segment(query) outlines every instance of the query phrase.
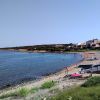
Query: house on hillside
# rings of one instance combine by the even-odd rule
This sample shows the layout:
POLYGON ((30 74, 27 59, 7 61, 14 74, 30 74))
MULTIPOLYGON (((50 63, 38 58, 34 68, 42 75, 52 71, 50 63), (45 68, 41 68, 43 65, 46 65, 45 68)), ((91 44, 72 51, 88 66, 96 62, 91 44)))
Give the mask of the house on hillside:
POLYGON ((100 46, 100 40, 97 41, 92 44, 93 49, 94 48, 99 48, 100 46))
POLYGON ((86 48, 86 43, 78 43, 77 46, 78 48, 82 49, 86 48))
POLYGON ((100 40, 96 39, 92 39, 94 40, 90 40, 86 42, 86 47, 97 48, 99 48, 100 46, 100 40))

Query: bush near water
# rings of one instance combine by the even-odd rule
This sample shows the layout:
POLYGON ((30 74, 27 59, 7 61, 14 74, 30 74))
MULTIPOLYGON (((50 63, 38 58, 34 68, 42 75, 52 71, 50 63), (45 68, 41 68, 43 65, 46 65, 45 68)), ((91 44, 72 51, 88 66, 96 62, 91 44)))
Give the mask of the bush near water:
POLYGON ((55 84, 55 82, 53 81, 49 81, 44 83, 43 83, 41 87, 41 89, 44 89, 53 87, 55 84))
POLYGON ((98 85, 100 84, 100 77, 98 76, 94 76, 96 77, 92 77, 87 80, 83 85, 82 83, 82 87, 88 87, 98 85))

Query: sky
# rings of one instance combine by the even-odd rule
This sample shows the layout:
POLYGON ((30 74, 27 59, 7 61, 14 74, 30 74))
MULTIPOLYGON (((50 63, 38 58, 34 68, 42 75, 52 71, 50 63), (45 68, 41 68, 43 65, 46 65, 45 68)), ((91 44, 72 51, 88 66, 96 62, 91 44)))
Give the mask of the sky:
POLYGON ((100 39, 100 0, 0 0, 0 47, 4 47, 21 46, 30 45, 45 44, 72 43, 84 42, 84 41, 96 38, 100 39))

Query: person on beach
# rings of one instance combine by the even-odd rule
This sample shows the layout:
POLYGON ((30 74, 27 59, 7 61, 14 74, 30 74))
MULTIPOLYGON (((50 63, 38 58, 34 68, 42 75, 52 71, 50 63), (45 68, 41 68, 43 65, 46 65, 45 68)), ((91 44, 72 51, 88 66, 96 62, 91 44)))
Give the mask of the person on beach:
POLYGON ((68 76, 68 67, 65 67, 65 76, 67 74, 68 76))

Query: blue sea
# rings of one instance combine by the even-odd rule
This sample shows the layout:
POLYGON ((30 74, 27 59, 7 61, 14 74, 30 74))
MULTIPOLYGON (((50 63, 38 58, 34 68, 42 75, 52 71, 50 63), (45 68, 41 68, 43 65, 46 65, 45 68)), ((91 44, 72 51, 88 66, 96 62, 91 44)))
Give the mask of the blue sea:
POLYGON ((78 63, 81 59, 82 61, 82 58, 80 54, 78 54, 72 53, 74 54, 66 53, 33 53, 23 52, 7 51, 0 51, 0 88, 13 85, 16 84, 17 84, 27 81, 36 79, 41 78, 41 76, 47 75, 58 71, 62 69, 66 66, 69 66, 73 64, 78 63))

